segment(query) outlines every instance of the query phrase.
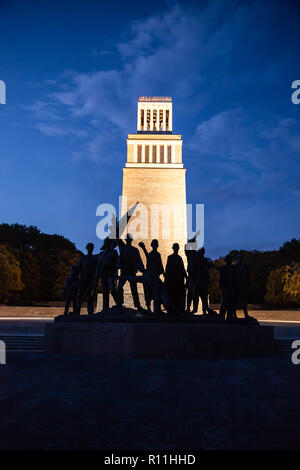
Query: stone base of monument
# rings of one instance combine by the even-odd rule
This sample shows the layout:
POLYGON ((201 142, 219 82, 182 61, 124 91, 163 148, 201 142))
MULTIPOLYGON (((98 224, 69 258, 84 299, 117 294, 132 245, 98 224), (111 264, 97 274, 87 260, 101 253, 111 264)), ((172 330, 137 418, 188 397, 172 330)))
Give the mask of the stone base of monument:
POLYGON ((104 358, 180 358, 184 359, 218 357, 237 357, 246 356, 269 355, 273 353, 273 327, 260 326, 255 319, 249 320, 240 319, 233 322, 226 322, 215 315, 209 316, 171 317, 164 315, 158 318, 151 315, 137 315, 135 311, 126 308, 121 312, 113 308, 108 311, 91 316, 83 315, 79 316, 75 315, 56 317, 55 323, 46 325, 45 342, 45 352, 50 353, 59 353, 77 356, 87 356, 92 355, 104 358))

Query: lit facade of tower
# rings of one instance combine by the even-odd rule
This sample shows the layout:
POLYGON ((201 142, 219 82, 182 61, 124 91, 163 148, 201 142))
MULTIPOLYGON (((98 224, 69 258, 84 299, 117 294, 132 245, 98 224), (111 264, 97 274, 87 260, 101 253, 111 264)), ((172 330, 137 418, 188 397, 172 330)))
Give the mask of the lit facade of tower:
MULTIPOLYGON (((172 243, 177 242, 180 246, 180 254, 183 255, 183 251, 187 238, 186 215, 186 192, 185 171, 182 161, 182 140, 180 134, 173 134, 172 101, 171 97, 140 97, 138 102, 137 119, 137 133, 128 135, 127 144, 127 160, 123 172, 122 211, 123 215, 134 203, 140 202, 136 212, 137 217, 143 215, 138 211, 142 206, 147 208, 147 220, 142 218, 143 229, 147 229, 148 237, 137 237, 135 244, 142 239, 149 250, 150 248, 151 238, 159 239, 159 251, 162 256, 163 263, 165 266, 167 256, 172 253, 172 243)), ((129 223, 128 231, 131 232, 129 223)))

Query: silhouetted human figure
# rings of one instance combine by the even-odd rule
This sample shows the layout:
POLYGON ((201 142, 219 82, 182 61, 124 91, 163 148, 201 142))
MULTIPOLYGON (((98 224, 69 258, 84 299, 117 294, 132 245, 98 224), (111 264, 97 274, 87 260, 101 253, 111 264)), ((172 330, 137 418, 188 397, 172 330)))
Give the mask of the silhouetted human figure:
POLYGON ((196 276, 197 272, 196 273, 197 265, 197 243, 196 238, 199 232, 198 231, 193 238, 189 239, 185 247, 185 254, 187 258, 187 271, 188 275, 187 280, 187 306, 186 313, 191 313, 191 305, 193 300, 193 308, 192 313, 196 313, 198 308, 198 304, 196 298, 196 288, 197 280, 196 276))
POLYGON ((71 272, 66 281, 65 287, 64 288, 63 297, 65 301, 65 306, 64 315, 68 315, 69 313, 69 306, 72 301, 73 313, 76 313, 77 309, 78 298, 79 282, 79 269, 78 265, 73 265, 71 268, 71 272))
POLYGON ((249 271, 247 266, 244 262, 244 256, 241 251, 238 255, 238 262, 235 267, 236 271, 236 281, 237 291, 236 308, 239 308, 243 310, 245 318, 250 318, 248 311, 248 297, 249 293, 250 281, 249 271))
POLYGON ((165 282, 167 290, 169 304, 168 313, 176 314, 178 311, 184 313, 185 309, 185 280, 187 277, 187 275, 182 258, 178 253, 179 251, 179 243, 174 243, 172 247, 174 253, 168 256, 165 273, 165 282))
POLYGON ((77 313, 80 314, 81 307, 84 300, 86 299, 88 304, 88 314, 91 315, 94 313, 94 305, 93 284, 93 280, 95 275, 97 264, 97 256, 93 255, 94 246, 93 243, 88 243, 86 246, 87 251, 87 255, 83 255, 80 260, 78 264, 79 274, 80 280, 79 287, 78 304, 77 313))
POLYGON ((128 279, 129 280, 131 292, 135 308, 139 310, 141 309, 137 287, 137 280, 133 279, 132 276, 135 276, 138 271, 144 272, 144 266, 142 262, 138 248, 132 246, 132 242, 133 240, 131 235, 127 233, 126 240, 126 244, 122 239, 118 240, 118 243, 120 251, 119 263, 120 273, 120 277, 117 288, 118 306, 122 307, 124 300, 124 286, 128 279))
POLYGON ((159 245, 158 240, 153 239, 151 243, 152 250, 149 252, 147 251, 144 243, 140 241, 139 245, 143 250, 145 254, 147 262, 146 267, 143 278, 144 293, 146 305, 149 312, 151 311, 151 301, 153 298, 154 308, 154 314, 159 315, 161 312, 161 292, 163 284, 160 278, 160 275, 164 274, 164 271, 160 254, 157 250, 159 245))
POLYGON ((114 247, 117 242, 114 240, 106 238, 102 247, 99 254, 98 263, 95 276, 94 285, 96 284, 99 278, 100 278, 102 282, 103 302, 103 310, 109 309, 109 293, 111 293, 116 304, 117 304, 116 278, 117 270, 118 254, 114 247))
POLYGON ((205 248, 203 247, 197 251, 196 258, 196 272, 195 279, 196 277, 195 299, 194 308, 196 312, 198 309, 199 296, 201 298, 202 306, 202 311, 203 315, 210 313, 214 313, 214 311, 209 308, 208 301, 208 290, 210 278, 209 273, 210 268, 212 267, 212 263, 209 259, 205 257, 205 248))
POLYGON ((220 272, 219 284, 222 291, 222 298, 220 308, 220 315, 225 319, 230 320, 234 319, 235 315, 236 297, 236 268, 232 264, 232 258, 229 254, 225 258, 226 265, 221 267, 220 272))

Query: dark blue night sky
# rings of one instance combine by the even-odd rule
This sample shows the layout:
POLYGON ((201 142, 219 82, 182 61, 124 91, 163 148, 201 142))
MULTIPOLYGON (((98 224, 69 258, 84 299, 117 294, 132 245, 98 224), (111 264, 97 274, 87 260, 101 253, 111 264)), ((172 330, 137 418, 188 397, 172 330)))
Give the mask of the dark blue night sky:
POLYGON ((139 95, 172 96, 174 129, 183 135, 183 158, 187 173, 187 202, 205 204, 205 244, 208 256, 215 257, 224 254, 231 249, 274 249, 288 239, 300 237, 300 105, 293 105, 291 83, 300 78, 300 6, 298 2, 218 1, 180 2, 148 1, 18 1, 0 1, 0 79, 7 83, 7 105, 0 105, 0 221, 37 225, 43 232, 64 234, 82 250, 87 241, 96 241, 96 207, 103 202, 117 203, 122 188, 122 170, 126 157, 126 135, 136 131, 136 108, 139 95))

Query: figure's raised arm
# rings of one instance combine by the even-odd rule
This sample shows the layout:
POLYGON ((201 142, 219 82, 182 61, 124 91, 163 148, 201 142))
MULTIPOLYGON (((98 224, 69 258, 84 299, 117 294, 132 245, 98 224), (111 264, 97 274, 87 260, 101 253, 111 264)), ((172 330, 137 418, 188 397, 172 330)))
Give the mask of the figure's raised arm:
POLYGON ((140 241, 142 242, 138 242, 140 243, 138 244, 141 249, 142 249, 145 254, 146 258, 148 256, 148 252, 144 243, 145 242, 140 241))

